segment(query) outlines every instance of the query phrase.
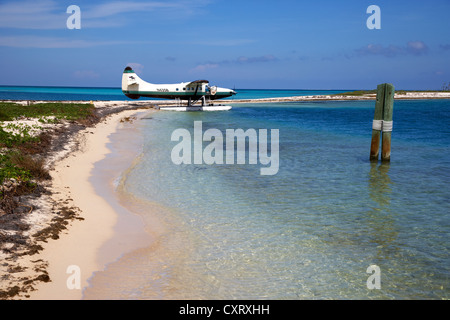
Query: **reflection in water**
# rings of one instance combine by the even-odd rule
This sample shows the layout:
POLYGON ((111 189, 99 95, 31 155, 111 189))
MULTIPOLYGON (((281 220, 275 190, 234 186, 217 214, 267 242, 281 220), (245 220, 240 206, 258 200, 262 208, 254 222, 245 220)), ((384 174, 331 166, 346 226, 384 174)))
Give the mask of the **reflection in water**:
POLYGON ((377 244, 377 254, 375 258, 376 260, 385 261, 394 253, 392 249, 398 250, 393 245, 398 236, 398 229, 395 224, 394 218, 395 212, 391 212, 390 206, 392 189, 391 188, 392 182, 389 176, 390 163, 385 163, 379 164, 375 162, 371 162, 371 168, 369 174, 369 192, 370 198, 374 203, 374 205, 368 213, 368 218, 367 222, 369 227, 368 232, 372 233, 370 236, 373 242, 377 244))
POLYGON ((389 211, 390 195, 392 191, 390 186, 392 183, 390 178, 388 174, 389 173, 390 165, 389 163, 383 163, 379 165, 375 162, 371 162, 371 169, 369 175, 369 186, 370 198, 374 201, 379 205, 380 209, 385 209, 389 211))

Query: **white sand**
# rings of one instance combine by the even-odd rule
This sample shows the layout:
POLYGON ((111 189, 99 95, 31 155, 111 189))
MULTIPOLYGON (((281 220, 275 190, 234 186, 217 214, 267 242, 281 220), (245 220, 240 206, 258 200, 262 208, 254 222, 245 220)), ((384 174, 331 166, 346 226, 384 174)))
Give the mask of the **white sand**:
POLYGON ((30 299, 82 299, 82 289, 88 285, 88 280, 95 271, 102 270, 107 259, 99 259, 99 251, 105 243, 113 237, 118 216, 116 210, 107 199, 100 196, 96 193, 90 179, 94 164, 104 158, 110 151, 106 145, 109 141, 109 136, 116 131, 121 119, 136 114, 136 110, 129 110, 110 116, 93 128, 89 128, 80 133, 78 138, 82 143, 81 148, 64 159, 58 162, 55 168, 51 173, 53 179, 52 188, 53 193, 62 200, 73 198, 73 205, 80 208, 83 221, 73 221, 67 231, 60 235, 59 240, 51 240, 43 245, 44 249, 35 259, 42 259, 48 262, 47 270, 51 280, 47 283, 41 282, 35 286, 36 291, 31 292, 30 299), (78 289, 76 275, 81 275, 78 289))
MULTIPOLYGON (((360 100, 376 100, 376 94, 367 94, 365 95, 357 96, 347 95, 322 95, 304 96, 282 97, 271 98, 253 99, 242 99, 222 100, 231 103, 261 103, 284 102, 292 102, 299 101, 297 102, 305 101, 303 102, 312 101, 337 101, 360 100)), ((425 92, 406 92, 405 94, 401 93, 395 93, 395 99, 403 100, 406 99, 450 99, 450 92, 425 92)))

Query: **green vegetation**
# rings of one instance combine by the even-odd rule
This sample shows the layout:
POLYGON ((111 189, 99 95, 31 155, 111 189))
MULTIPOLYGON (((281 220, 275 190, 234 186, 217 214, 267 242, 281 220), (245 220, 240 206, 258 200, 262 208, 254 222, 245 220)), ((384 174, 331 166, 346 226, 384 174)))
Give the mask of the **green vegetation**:
POLYGON ((22 145, 28 142, 39 142, 39 137, 33 136, 31 132, 34 129, 40 129, 35 127, 27 125, 22 124, 22 125, 10 123, 8 125, 0 127, 0 146, 6 146, 7 148, 11 148, 14 146, 22 145), (6 132, 5 129, 9 129, 6 132))
POLYGON ((336 94, 338 96, 361 96, 369 94, 376 94, 377 92, 376 88, 375 90, 359 90, 355 91, 347 92, 336 94))
POLYGON ((75 121, 86 119, 93 115, 94 106, 92 104, 60 103, 39 103, 26 106, 14 103, 4 102, 0 102, 0 121, 11 121, 17 118, 21 117, 42 119, 44 117, 49 117, 53 116, 57 119, 63 119, 75 121))
POLYGON ((4 182, 4 180, 13 178, 19 181, 29 181, 32 176, 30 171, 24 168, 17 166, 13 161, 10 154, 6 155, 0 155, 0 181, 4 182))
POLYGON ((26 182, 32 179, 46 179, 50 178, 49 174, 44 168, 44 159, 34 156, 45 150, 43 149, 50 144, 50 137, 48 133, 42 132, 42 127, 38 125, 31 125, 15 122, 4 123, 4 121, 13 121, 17 119, 31 118, 38 119, 40 123, 57 123, 63 119, 70 121, 75 121, 84 125, 92 123, 97 119, 94 112, 95 108, 92 104, 54 103, 42 103, 25 106, 19 104, 6 102, 0 102, 0 185, 7 179, 14 179, 20 182, 26 182))
MULTIPOLYGON (((376 96, 377 90, 375 89, 373 90, 359 90, 335 94, 337 96, 362 96, 371 94, 375 94, 376 96)), ((437 92, 450 91, 450 84, 449 82, 448 86, 443 86, 442 90, 396 90, 395 93, 403 95, 407 93, 408 92, 429 92, 429 93, 433 92, 437 92)))

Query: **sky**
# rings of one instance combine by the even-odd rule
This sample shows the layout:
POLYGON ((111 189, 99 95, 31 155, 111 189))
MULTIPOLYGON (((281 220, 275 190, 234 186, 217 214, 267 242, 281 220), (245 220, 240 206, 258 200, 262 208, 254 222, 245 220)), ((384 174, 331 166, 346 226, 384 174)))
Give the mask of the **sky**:
POLYGON ((413 90, 437 90, 450 81, 450 0, 411 1, 401 0, 344 0, 290 1, 216 0, 106 1, 0 0, 0 85, 103 87, 120 87, 122 71, 128 64, 146 81, 153 83, 173 83, 203 79, 209 80, 212 85, 242 89, 375 89, 377 84, 390 82, 398 89, 413 90), (79 6, 79 20, 73 11, 67 9, 72 5, 79 6), (377 5, 378 11, 368 10, 370 5, 377 5), (80 29, 72 28, 78 21, 80 29))

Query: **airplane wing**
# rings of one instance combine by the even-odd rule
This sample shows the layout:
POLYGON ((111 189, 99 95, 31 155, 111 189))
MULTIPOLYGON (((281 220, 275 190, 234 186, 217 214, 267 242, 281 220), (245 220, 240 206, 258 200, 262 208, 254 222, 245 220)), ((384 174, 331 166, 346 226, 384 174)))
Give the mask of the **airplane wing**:
POLYGON ((197 81, 193 81, 187 84, 189 85, 187 86, 192 85, 196 85, 196 87, 195 91, 194 96, 196 96, 198 91, 199 85, 201 86, 203 84, 209 84, 209 81, 205 80, 195 80, 197 81))
POLYGON ((197 81, 193 81, 189 83, 187 84, 189 85, 194 84, 198 84, 209 83, 209 81, 207 80, 195 80, 197 81))

